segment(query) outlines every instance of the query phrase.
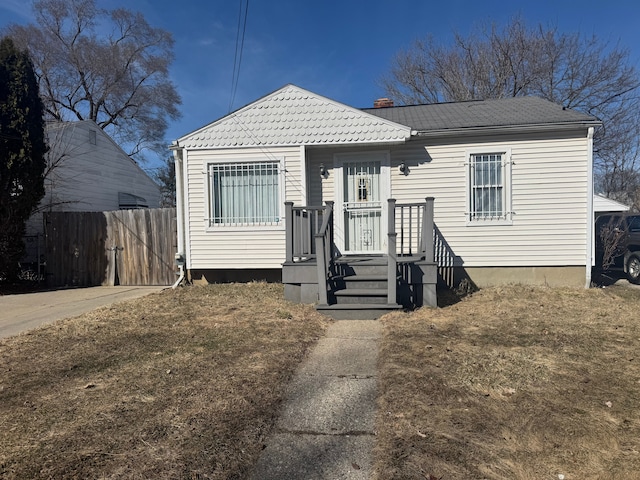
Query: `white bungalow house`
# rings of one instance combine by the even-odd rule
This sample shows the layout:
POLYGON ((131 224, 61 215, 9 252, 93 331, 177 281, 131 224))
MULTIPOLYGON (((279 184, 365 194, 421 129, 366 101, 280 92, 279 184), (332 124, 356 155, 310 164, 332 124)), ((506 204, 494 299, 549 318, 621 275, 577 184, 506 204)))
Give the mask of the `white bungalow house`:
POLYGON ((40 240, 44 232, 43 217, 44 212, 52 212, 73 211, 77 212, 106 211, 134 208, 156 208, 160 206, 161 195, 159 187, 132 158, 127 155, 119 145, 93 121, 86 120, 73 122, 54 122, 47 124, 45 132, 49 149, 47 156, 47 170, 45 178, 45 195, 36 211, 26 224, 27 262, 34 263, 39 256, 37 251, 45 251, 40 240))
POLYGON ((178 248, 191 280, 214 281, 254 278, 282 279, 288 299, 318 303, 318 307, 343 316, 360 309, 383 311, 403 305, 435 304, 435 284, 438 279, 454 286, 464 278, 477 286, 510 283, 589 286, 591 273, 593 226, 592 139, 597 119, 538 98, 529 97, 411 106, 356 109, 293 85, 288 85, 218 120, 178 139, 171 147, 176 160, 178 207, 178 248))

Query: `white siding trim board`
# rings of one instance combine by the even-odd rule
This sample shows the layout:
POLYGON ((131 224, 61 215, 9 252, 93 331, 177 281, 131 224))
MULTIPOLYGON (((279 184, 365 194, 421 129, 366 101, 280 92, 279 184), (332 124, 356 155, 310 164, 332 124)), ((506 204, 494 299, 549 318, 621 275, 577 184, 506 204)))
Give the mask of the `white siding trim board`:
POLYGON ((183 210, 185 213, 184 233, 186 250, 186 269, 193 269, 192 260, 191 231, 193 227, 194 218, 191 211, 191 200, 193 184, 190 180, 190 169, 189 152, 187 149, 183 149, 183 181, 185 182, 184 189, 184 205, 183 210))

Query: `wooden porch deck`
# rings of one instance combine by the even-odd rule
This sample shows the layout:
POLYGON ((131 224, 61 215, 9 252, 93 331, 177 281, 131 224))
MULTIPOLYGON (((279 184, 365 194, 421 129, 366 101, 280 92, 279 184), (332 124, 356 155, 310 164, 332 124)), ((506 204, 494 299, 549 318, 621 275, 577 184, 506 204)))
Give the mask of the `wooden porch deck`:
POLYGON ((329 202, 323 207, 294 207, 292 203, 287 203, 287 259, 283 266, 283 282, 285 286, 285 297, 291 301, 317 304, 316 309, 334 318, 345 319, 375 318, 387 312, 403 308, 413 308, 425 305, 436 306, 437 265, 434 261, 433 222, 433 198, 427 198, 424 203, 399 205, 391 198, 389 202, 387 253, 380 255, 339 255, 333 241, 333 203, 329 202))

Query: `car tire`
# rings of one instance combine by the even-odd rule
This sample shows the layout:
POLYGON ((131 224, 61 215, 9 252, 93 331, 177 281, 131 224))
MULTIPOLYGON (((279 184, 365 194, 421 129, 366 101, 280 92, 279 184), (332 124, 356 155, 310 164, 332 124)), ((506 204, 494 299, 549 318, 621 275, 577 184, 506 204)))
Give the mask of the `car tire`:
POLYGON ((640 284, 640 257, 636 254, 631 254, 628 259, 626 266, 627 278, 629 282, 636 284, 640 284))

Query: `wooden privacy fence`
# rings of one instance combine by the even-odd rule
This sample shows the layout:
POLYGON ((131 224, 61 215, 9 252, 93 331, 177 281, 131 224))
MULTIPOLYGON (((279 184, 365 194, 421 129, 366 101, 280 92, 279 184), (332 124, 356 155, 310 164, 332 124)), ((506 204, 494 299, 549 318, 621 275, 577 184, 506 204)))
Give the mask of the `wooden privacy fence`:
POLYGON ((176 208, 144 209, 101 212, 47 212, 44 217, 46 241, 46 281, 53 286, 142 285, 170 285, 176 280, 174 259, 176 250, 176 208))

